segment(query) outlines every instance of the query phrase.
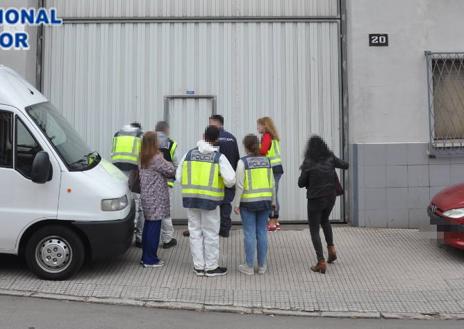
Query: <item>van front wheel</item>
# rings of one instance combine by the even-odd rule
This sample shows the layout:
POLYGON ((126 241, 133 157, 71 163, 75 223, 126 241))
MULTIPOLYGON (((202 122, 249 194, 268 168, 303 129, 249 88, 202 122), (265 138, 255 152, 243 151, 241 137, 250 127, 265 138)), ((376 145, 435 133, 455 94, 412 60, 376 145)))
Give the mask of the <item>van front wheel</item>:
POLYGON ((31 271, 35 273, 40 278, 48 280, 64 280, 70 277, 79 271, 83 264, 85 259, 85 249, 83 243, 78 235, 72 230, 66 227, 57 225, 50 225, 40 229, 32 235, 27 243, 25 250, 25 259, 31 271))

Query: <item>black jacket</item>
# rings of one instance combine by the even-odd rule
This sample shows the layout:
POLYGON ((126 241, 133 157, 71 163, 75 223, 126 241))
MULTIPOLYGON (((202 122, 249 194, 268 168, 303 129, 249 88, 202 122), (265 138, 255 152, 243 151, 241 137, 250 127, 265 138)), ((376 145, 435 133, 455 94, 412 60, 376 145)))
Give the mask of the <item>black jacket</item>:
POLYGON ((234 170, 236 170, 237 164, 240 158, 238 146, 236 138, 232 134, 221 128, 220 130, 220 134, 218 142, 219 150, 229 161, 234 170))
POLYGON ((336 192, 336 175, 335 168, 344 169, 348 169, 349 164, 333 155, 328 158, 317 162, 311 161, 305 161, 302 166, 300 176, 298 182, 298 187, 307 189, 307 199, 315 199, 323 197, 335 196, 336 192))

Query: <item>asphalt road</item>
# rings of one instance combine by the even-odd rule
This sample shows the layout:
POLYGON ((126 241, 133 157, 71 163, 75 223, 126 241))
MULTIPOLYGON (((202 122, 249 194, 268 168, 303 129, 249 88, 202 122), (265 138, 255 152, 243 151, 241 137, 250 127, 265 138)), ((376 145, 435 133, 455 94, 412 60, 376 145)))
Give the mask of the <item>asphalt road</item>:
POLYGON ((247 329, 254 328, 279 329, 283 328, 302 329, 336 328, 351 329, 409 329, 464 328, 464 322, 454 321, 435 321, 365 320, 331 319, 296 317, 276 317, 256 315, 247 315, 220 313, 207 313, 201 312, 164 310, 135 307, 116 306, 58 301, 20 297, 14 297, 0 296, 0 329, 145 329, 181 329, 185 328, 192 329, 247 329))

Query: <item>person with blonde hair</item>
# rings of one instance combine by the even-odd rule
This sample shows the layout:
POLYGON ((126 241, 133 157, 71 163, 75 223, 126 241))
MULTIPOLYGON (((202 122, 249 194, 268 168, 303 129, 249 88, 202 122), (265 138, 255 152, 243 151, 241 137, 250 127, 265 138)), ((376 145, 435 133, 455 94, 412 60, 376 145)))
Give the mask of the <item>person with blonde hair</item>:
POLYGON ((268 225, 268 230, 273 231, 280 230, 279 215, 280 206, 278 197, 279 181, 284 173, 281 156, 280 138, 272 118, 268 117, 262 117, 257 120, 257 127, 258 131, 262 136, 260 150, 260 154, 269 158, 274 176, 275 188, 275 193, 276 203, 270 215, 270 219, 268 225))
POLYGON ((141 264, 145 267, 162 267, 165 263, 157 257, 157 252, 160 238, 161 226, 162 221, 170 217, 170 204, 168 186, 168 179, 175 178, 176 168, 172 163, 165 160, 163 155, 159 148, 158 138, 156 132, 149 131, 144 134, 142 141, 140 156, 140 167, 139 172, 141 192, 141 200, 145 221, 142 234, 142 255, 141 264))

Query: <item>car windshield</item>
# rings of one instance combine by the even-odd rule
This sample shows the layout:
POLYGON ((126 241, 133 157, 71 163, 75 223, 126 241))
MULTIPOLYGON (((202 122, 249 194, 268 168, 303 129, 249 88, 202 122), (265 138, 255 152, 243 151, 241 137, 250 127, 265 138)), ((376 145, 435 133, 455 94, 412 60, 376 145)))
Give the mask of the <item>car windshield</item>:
POLYGON ((97 152, 93 152, 81 138, 72 126, 66 120, 54 107, 51 103, 47 102, 30 106, 26 108, 27 112, 37 125, 47 137, 68 167, 71 171, 81 171, 90 169, 94 167, 101 161, 101 157, 97 152))

